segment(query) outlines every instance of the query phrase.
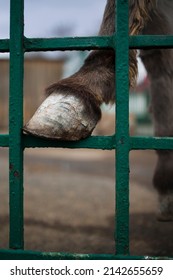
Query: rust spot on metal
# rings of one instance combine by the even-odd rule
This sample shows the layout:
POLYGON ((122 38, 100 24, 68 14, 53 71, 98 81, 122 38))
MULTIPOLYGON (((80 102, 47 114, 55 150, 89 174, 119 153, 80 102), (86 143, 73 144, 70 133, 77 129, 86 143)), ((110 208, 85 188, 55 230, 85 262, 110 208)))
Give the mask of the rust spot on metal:
POLYGON ((125 140, 124 137, 121 137, 120 141, 120 145, 121 143, 123 145, 125 141, 123 140, 125 140))
POLYGON ((14 177, 20 177, 20 173, 18 171, 14 171, 14 177))
POLYGON ((11 162, 9 166, 10 172, 14 167, 12 163, 11 162))

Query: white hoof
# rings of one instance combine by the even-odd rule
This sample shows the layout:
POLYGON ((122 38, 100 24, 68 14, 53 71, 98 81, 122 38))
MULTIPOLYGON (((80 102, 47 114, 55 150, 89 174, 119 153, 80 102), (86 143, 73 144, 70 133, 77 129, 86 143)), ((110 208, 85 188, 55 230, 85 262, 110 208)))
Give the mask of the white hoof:
POLYGON ((159 197, 159 212, 157 218, 160 221, 166 222, 167 221, 173 221, 173 193, 169 193, 171 194, 161 195, 159 197))
POLYGON ((31 119, 25 126, 23 130, 27 133, 40 137, 52 139, 65 140, 77 140, 85 138, 91 134, 99 119, 90 108, 90 112, 88 112, 81 99, 71 95, 67 95, 52 93, 40 106, 31 119))

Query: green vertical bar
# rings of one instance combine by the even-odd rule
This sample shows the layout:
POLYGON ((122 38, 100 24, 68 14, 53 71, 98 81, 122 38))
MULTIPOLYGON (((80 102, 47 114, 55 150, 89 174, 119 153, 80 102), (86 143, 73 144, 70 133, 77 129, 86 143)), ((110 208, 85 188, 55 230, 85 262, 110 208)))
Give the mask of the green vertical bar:
POLYGON ((129 63, 129 49, 128 26, 128 0, 117 0, 116 15, 116 148, 117 146, 116 153, 116 232, 115 236, 116 242, 116 254, 122 254, 124 255, 129 254, 129 101, 129 71, 128 67, 129 63))
POLYGON ((24 5, 23 0, 11 0, 10 3, 10 71, 10 89, 9 112, 9 157, 10 179, 10 248, 17 249, 22 249, 24 241, 23 234, 23 159, 22 138, 23 116, 23 63, 24 59, 23 40, 24 18, 24 5))

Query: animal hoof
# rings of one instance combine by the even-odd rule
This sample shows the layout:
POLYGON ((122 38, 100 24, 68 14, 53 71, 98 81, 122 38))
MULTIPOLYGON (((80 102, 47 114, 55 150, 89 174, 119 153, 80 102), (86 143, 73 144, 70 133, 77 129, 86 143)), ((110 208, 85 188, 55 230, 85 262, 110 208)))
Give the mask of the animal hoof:
POLYGON ((52 93, 40 106, 31 119, 24 127, 23 130, 28 134, 44 138, 63 140, 79 140, 88 136, 91 135, 92 132, 100 118, 96 113, 92 106, 87 106, 81 98, 71 95, 52 93))
POLYGON ((173 221, 173 193, 169 193, 171 194, 161 195, 160 194, 159 201, 160 206, 159 208, 159 212, 157 216, 157 218, 159 221, 166 222, 173 221))

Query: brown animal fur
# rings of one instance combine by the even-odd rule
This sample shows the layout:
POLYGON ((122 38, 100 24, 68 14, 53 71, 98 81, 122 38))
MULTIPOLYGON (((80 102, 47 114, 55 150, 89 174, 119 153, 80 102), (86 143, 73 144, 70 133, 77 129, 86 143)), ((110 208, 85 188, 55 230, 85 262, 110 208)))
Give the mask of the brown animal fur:
MULTIPOLYGON (((94 51, 89 55, 84 64, 79 71, 70 77, 50 86, 47 90, 47 93, 58 92, 65 95, 74 95, 82 99, 86 106, 86 110, 92 109, 99 118, 101 117, 100 106, 103 102, 107 103, 115 101, 115 54, 111 49, 109 51, 94 51)), ((173 50, 141 50, 141 57, 144 63, 151 81, 151 104, 153 115, 155 130, 155 135, 160 136, 173 136, 173 50)), ((173 8, 173 1, 167 0, 129 0, 129 35, 146 34, 171 34, 173 29, 173 22, 172 18, 173 8)), ((160 194, 164 194, 173 193, 173 152, 167 151, 158 151, 158 162, 154 177, 154 184, 160 194)), ((116 1, 112 0, 107 0, 107 3, 99 33, 100 36, 111 35, 115 32, 115 15, 116 1)), ((132 86, 136 83, 137 69, 136 49, 130 52, 130 67, 129 74, 130 80, 129 84, 132 86)))
MULTIPOLYGON (((89 90, 90 94, 94 93, 95 98, 99 106, 100 101, 105 103, 114 102, 115 98, 114 93, 115 84, 114 80, 115 58, 114 52, 110 50, 111 51, 93 51, 86 60, 84 64, 80 70, 72 76, 58 83, 53 85, 46 90, 49 95, 52 91, 56 91, 57 86, 59 89, 60 84, 71 83, 75 83, 76 87, 76 94, 81 95, 77 85, 82 85, 86 86, 89 90), (104 61, 104 64, 101 62, 104 61)), ((129 0, 129 35, 135 35, 139 34, 148 20, 150 16, 150 12, 153 8, 156 3, 156 0, 129 0)), ((114 23, 115 15, 116 1, 112 0, 108 0, 99 33, 100 36, 108 35, 112 35, 115 31, 115 21, 114 23)), ((132 87, 136 84, 137 68, 136 50, 130 50, 130 59, 129 82, 132 87)), ((85 99, 85 94, 81 97, 85 99)))
MULTIPOLYGON (((154 8, 156 5, 156 0, 132 0, 130 1, 129 2, 129 12, 130 10, 129 17, 129 31, 130 35, 137 35, 141 33, 144 27, 148 21, 150 17, 151 10, 155 10, 154 8)), ((136 60, 137 55, 137 51, 135 50, 131 50, 130 53, 130 69, 129 73, 130 85, 132 87, 134 87, 136 83, 136 79, 138 71, 137 64, 137 58, 136 60)))

